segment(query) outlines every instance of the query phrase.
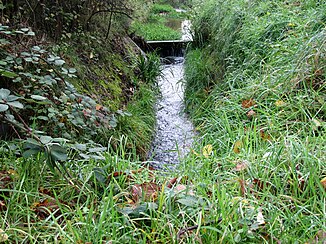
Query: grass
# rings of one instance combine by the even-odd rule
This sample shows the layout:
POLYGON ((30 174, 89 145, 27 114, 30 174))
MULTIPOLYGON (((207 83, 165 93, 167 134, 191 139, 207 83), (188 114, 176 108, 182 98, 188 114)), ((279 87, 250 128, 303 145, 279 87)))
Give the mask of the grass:
POLYGON ((228 198, 222 202, 228 206, 221 206, 222 223, 218 239, 222 242, 275 242, 279 241, 287 243, 306 242, 315 238, 318 233, 325 233, 325 189, 321 182, 326 174, 325 135, 325 104, 325 58, 321 53, 325 53, 325 25, 324 18, 325 8, 321 7, 318 1, 308 1, 304 3, 273 1, 258 2, 232 1, 216 2, 210 1, 202 6, 194 23, 196 34, 192 49, 187 53, 186 74, 186 102, 187 108, 200 133, 201 143, 198 148, 209 145, 213 148, 212 153, 206 163, 202 163, 202 171, 196 167, 196 172, 204 173, 201 178, 217 184, 220 191, 227 192, 228 198), (257 226, 259 208, 266 224, 257 226), (238 199, 234 209, 232 208, 234 200, 238 199))
MULTIPOLYGON (((324 181, 326 174, 325 117, 325 24, 324 19, 325 7, 312 0, 303 3, 276 1, 251 2, 234 0, 222 2, 211 1, 204 4, 194 24, 197 34, 193 48, 187 53, 186 72, 186 93, 187 109, 198 131, 198 139, 191 152, 174 171, 163 172, 155 171, 139 160, 139 152, 129 149, 135 138, 116 140, 115 147, 108 146, 107 151, 102 153, 103 160, 82 160, 78 157, 65 164, 73 176, 74 185, 69 184, 60 176, 49 171, 41 157, 25 159, 18 156, 12 148, 4 144, 0 151, 1 172, 0 177, 0 228, 8 235, 9 243, 37 243, 41 242, 60 243, 161 243, 319 243, 323 243, 326 230, 326 195, 324 181)), ((148 123, 146 109, 153 102, 143 86, 145 99, 135 100, 128 110, 136 109, 146 117, 139 117, 140 133, 146 133, 148 123)), ((135 134, 134 127, 126 115, 125 122, 135 134)))
POLYGON ((174 40, 181 39, 182 34, 181 31, 181 25, 180 30, 176 30, 168 26, 167 24, 169 20, 178 20, 187 18, 185 13, 180 13, 175 10, 171 5, 167 4, 153 4, 146 20, 144 21, 137 21, 137 20, 133 22, 131 28, 137 35, 142 36, 146 40, 174 40))

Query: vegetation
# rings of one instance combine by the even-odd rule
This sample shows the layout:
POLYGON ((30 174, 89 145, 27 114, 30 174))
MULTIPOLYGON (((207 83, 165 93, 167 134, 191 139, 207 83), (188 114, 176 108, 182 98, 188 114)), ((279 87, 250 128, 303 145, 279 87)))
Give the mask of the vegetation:
POLYGON ((181 20, 186 18, 185 13, 181 12, 177 12, 171 5, 167 4, 153 4, 150 9, 147 18, 140 21, 136 20, 132 23, 132 29, 135 33, 137 35, 144 37, 145 40, 174 40, 181 39, 181 20), (176 21, 178 24, 177 28, 173 28, 167 24, 172 21, 176 21))
POLYGON ((143 56, 127 37, 120 35, 129 24, 128 15, 141 16, 140 9, 145 12, 151 3, 108 1, 93 1, 87 19, 98 9, 104 12, 94 14, 89 24, 83 21, 89 6, 80 6, 69 0, 65 5, 52 1, 43 12, 47 17, 56 16, 50 21, 55 27, 57 21, 75 11, 74 6, 78 6, 77 22, 60 29, 47 30, 45 26, 33 22, 33 8, 25 8, 25 4, 33 1, 12 1, 18 6, 2 4, 2 24, 0 28, 0 104, 1 138, 8 140, 0 143, 0 242, 7 243, 155 243, 323 243, 325 239, 326 160, 325 147, 325 73, 326 59, 325 6, 319 1, 255 1, 235 0, 215 1, 211 0, 194 6, 193 27, 195 31, 194 41, 186 56, 186 108, 194 122, 198 133, 198 140, 192 151, 173 172, 157 171, 141 160, 146 157, 155 121, 153 107, 156 91, 156 76, 160 74, 159 59, 154 55, 143 56), (123 15, 113 11, 113 7, 123 6, 123 15), (11 13, 16 23, 5 24, 11 13), (129 13, 130 5, 137 9, 137 13, 129 13))
POLYGON ((214 225, 202 223, 202 231, 196 233, 207 243, 214 239, 224 243, 242 242, 267 242, 302 243, 307 242, 322 243, 325 236, 325 179, 326 173, 325 134, 325 76, 326 58, 325 5, 313 0, 301 2, 293 1, 251 1, 230 0, 226 1, 209 1, 195 9, 196 15, 193 24, 196 35, 194 43, 186 58, 186 93, 187 109, 196 125, 201 139, 197 151, 201 149, 207 154, 207 159, 199 158, 195 155, 184 164, 190 165, 192 173, 190 177, 196 185, 204 185, 203 193, 207 202, 211 202, 210 211, 201 211, 204 220, 213 216, 221 219, 220 223, 214 225))

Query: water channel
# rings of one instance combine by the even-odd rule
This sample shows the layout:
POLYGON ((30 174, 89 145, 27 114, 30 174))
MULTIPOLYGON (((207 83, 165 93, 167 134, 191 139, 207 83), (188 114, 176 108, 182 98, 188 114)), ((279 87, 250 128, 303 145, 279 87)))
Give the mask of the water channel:
MULTIPOLYGON (((161 93, 161 97, 156 105, 156 117, 157 121, 156 134, 152 144, 152 148, 150 157, 153 166, 157 168, 174 168, 187 153, 188 153, 193 142, 194 134, 194 129, 192 124, 184 112, 184 89, 183 85, 184 67, 184 57, 172 57, 172 63, 163 65, 163 75, 158 80, 161 93)), ((183 35, 183 39, 189 38, 189 29, 184 26, 189 27, 190 22, 182 22, 181 24, 183 35)))

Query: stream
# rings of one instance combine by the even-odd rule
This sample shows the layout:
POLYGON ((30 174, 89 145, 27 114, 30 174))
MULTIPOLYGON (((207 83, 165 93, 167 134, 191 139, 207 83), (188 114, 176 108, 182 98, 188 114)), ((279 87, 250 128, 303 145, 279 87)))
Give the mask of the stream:
MULTIPOLYGON (((184 66, 184 57, 168 57, 172 64, 167 64, 163 65, 162 77, 157 78, 161 93, 161 97, 156 105, 156 118, 157 122, 155 139, 154 138, 150 155, 152 165, 157 168, 168 168, 173 169, 189 151, 192 145, 194 136, 194 129, 192 124, 184 112, 184 90, 183 86, 184 66)), ((183 34, 182 39, 189 39, 189 29, 190 21, 186 22, 182 22, 181 27, 183 34)))

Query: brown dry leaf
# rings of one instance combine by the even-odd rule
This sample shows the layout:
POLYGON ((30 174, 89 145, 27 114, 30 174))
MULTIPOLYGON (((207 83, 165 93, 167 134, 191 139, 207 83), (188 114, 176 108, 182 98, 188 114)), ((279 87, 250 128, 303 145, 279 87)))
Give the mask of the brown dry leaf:
MULTIPOLYGON (((61 212, 56 200, 47 198, 39 202, 33 203, 32 207, 31 208, 36 214, 39 218, 43 220, 50 216, 50 214, 54 214, 55 217, 59 217, 61 214, 61 212)), ((61 217, 58 222, 62 222, 63 219, 61 217)))
POLYGON ((6 211, 7 209, 7 207, 4 201, 0 200, 0 213, 2 211, 6 211))
POLYGON ((169 181, 166 186, 169 188, 172 188, 173 186, 176 182, 178 178, 176 177, 170 180, 169 181))
POLYGON ((239 161, 234 169, 236 171, 242 171, 247 168, 248 168, 248 162, 246 161, 240 161, 240 163, 239 161))
POLYGON ((240 150, 243 145, 242 141, 239 140, 235 142, 233 149, 234 152, 238 154, 240 153, 240 150))
POLYGON ((320 182, 323 186, 325 189, 326 191, 326 177, 324 177, 320 182))
POLYGON ((264 140, 267 141, 271 141, 271 135, 270 137, 269 133, 265 132, 262 128, 259 132, 260 133, 260 137, 264 140))
POLYGON ((247 183, 246 181, 242 179, 238 179, 238 181, 240 185, 240 189, 242 196, 245 196, 247 192, 247 183))
POLYGON ((102 109, 104 107, 102 105, 98 104, 96 104, 96 110, 98 111, 102 109))
POLYGON ((195 196, 195 194, 192 188, 194 188, 190 186, 186 187, 188 186, 181 184, 177 184, 173 189, 174 193, 178 194, 179 193, 183 192, 187 194, 188 195, 195 196), (188 191, 187 189, 188 188, 188 191))
POLYGON ((257 113, 253 110, 251 110, 246 113, 248 114, 246 114, 249 119, 253 118, 256 114, 257 113))
POLYGON ((249 108, 255 105, 256 103, 254 99, 250 98, 249 100, 243 100, 242 103, 242 108, 249 108))
POLYGON ((153 182, 145 182, 145 183, 133 185, 131 190, 132 198, 135 203, 141 200, 144 201, 148 202, 149 201, 153 201, 153 202, 157 199, 159 192, 161 189, 161 187, 155 183, 153 182))

